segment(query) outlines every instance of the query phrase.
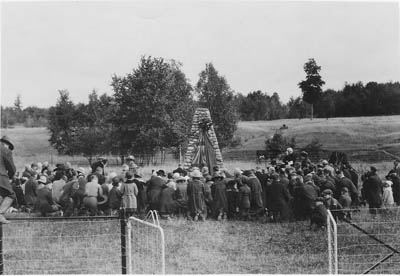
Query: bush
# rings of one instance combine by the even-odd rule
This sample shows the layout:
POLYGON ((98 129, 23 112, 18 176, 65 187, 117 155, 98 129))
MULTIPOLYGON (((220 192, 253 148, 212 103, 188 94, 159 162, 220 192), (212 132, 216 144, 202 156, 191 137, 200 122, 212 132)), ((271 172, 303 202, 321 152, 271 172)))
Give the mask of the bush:
POLYGON ((319 159, 322 151, 323 144, 321 143, 320 143, 319 139, 315 138, 313 138, 310 143, 303 148, 301 149, 305 151, 309 154, 309 156, 315 157, 315 159, 319 159))
POLYGON ((229 145, 231 147, 237 147, 242 145, 242 140, 241 136, 239 136, 235 135, 232 139, 229 145))

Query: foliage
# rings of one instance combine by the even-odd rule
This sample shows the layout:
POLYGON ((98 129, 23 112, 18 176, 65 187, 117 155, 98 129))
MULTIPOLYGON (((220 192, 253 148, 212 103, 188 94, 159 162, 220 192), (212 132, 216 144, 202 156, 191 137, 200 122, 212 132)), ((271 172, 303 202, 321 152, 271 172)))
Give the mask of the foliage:
POLYGON ((310 143, 305 146, 305 147, 301 149, 305 151, 310 154, 309 155, 314 157, 317 159, 319 159, 320 155, 321 154, 323 145, 318 138, 313 138, 310 143))
POLYGON ((296 144, 296 142, 295 137, 286 137, 281 134, 281 133, 278 132, 274 134, 272 138, 266 140, 265 143, 267 152, 269 153, 272 158, 275 158, 279 155, 285 152, 288 147, 295 148, 296 144))
POLYGON ((113 114, 112 98, 105 94, 99 97, 94 90, 89 96, 89 103, 86 105, 81 103, 76 105, 70 100, 68 91, 61 90, 56 106, 50 108, 49 113, 49 119, 50 143, 59 153, 71 155, 78 154, 82 154, 87 157, 90 164, 93 156, 106 153, 111 153, 113 148, 112 144, 113 132, 111 121, 113 114))
POLYGON ((180 64, 173 61, 169 62, 165 62, 163 58, 142 57, 139 66, 124 77, 113 76, 112 83, 116 105, 115 109, 116 119, 114 123, 117 129, 116 135, 119 142, 119 147, 122 152, 153 153, 159 149, 161 150, 166 147, 176 147, 183 143, 189 130, 193 112, 193 101, 191 93, 192 88, 180 68, 180 64))
POLYGON ((308 62, 304 64, 304 70, 306 74, 306 79, 300 82, 298 85, 301 89, 303 94, 303 100, 311 105, 311 120, 313 117, 313 105, 318 102, 321 97, 322 91, 322 87, 325 83, 319 74, 321 67, 317 65, 314 59, 310 58, 308 62))
POLYGON ((212 63, 208 63, 203 71, 199 75, 199 79, 196 86, 196 91, 199 96, 199 105, 209 109, 212 120, 214 124, 214 128, 220 148, 223 148, 229 145, 237 128, 237 122, 238 120, 235 108, 235 100, 233 92, 226 81, 225 77, 219 75, 217 70, 214 67, 212 63))
POLYGON ((238 107, 239 112, 241 119, 246 121, 259 120, 273 120, 281 118, 285 118, 287 113, 286 107, 281 102, 278 93, 275 93, 271 96, 258 90, 248 94, 246 97, 242 97, 238 107))
POLYGON ((56 106, 50 107, 49 112, 49 116, 48 121, 49 123, 48 128, 50 132, 50 137, 49 142, 59 153, 71 155, 78 152, 74 151, 73 143, 74 135, 73 131, 75 124, 79 117, 75 110, 75 107, 69 96, 69 92, 66 90, 59 90, 59 97, 57 101, 56 106))
POLYGON ((306 104, 302 99, 301 97, 298 97, 294 99, 295 98, 291 97, 287 105, 288 107, 288 118, 300 118, 298 119, 305 118, 306 116, 306 104))

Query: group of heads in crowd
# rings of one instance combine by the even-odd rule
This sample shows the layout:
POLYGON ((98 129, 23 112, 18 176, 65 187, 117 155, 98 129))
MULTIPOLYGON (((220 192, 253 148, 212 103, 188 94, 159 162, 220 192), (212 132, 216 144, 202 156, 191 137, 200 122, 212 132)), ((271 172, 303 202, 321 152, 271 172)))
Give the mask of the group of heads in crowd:
MULTIPOLYGON (((21 176, 13 178, 13 187, 17 196, 15 208, 31 212, 40 212, 43 216, 61 213, 65 216, 80 215, 114 215, 118 214, 143 216, 150 210, 157 210, 162 218, 168 219, 175 216, 185 217, 190 220, 201 221, 208 218, 219 220, 229 219, 256 220, 260 219, 277 222, 308 219, 319 226, 323 226, 326 221, 327 210, 341 210, 357 207, 361 204, 367 204, 371 209, 392 206, 400 204, 400 168, 396 160, 394 167, 383 181, 377 174, 377 169, 373 166, 362 178, 363 186, 359 189, 358 176, 347 162, 338 167, 323 159, 316 163, 311 162, 306 153, 302 152, 299 159, 293 154, 293 150, 289 148, 281 161, 274 161, 262 168, 243 170, 236 168, 230 171, 220 166, 209 167, 202 164, 185 170, 180 164, 177 169, 167 173, 163 170, 153 170, 152 174, 146 179, 139 173, 140 169, 136 164, 133 156, 129 156, 119 172, 115 171, 105 173, 107 159, 100 159, 93 163, 91 173, 82 168, 74 169, 69 163, 57 164, 55 169, 51 169, 47 162, 27 166, 21 176)), ((351 212, 335 212, 342 217, 351 218, 351 212)))

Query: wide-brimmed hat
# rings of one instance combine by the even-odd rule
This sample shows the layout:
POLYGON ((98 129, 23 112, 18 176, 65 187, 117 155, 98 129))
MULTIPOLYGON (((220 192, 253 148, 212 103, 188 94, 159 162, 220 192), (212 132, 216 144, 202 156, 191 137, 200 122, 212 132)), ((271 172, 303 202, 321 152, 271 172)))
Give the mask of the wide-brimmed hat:
POLYGON ((126 159, 127 160, 131 160, 135 161, 135 157, 133 155, 129 155, 126 159))
POLYGON ((14 148, 14 146, 11 142, 9 138, 10 137, 4 136, 0 139, 0 142, 2 142, 8 145, 10 150, 13 150, 14 148))
POLYGON ((242 174, 244 172, 239 168, 235 168, 234 171, 234 175, 242 174))
POLYGON ((46 184, 47 183, 47 179, 46 176, 42 175, 42 177, 41 175, 38 181, 38 183, 46 184))
POLYGON ((195 170, 193 171, 192 171, 190 175, 191 175, 192 179, 193 177, 197 178, 201 178, 202 176, 201 172, 199 170, 195 170))
POLYGON ((165 171, 161 169, 157 171, 156 174, 160 176, 166 177, 165 171))
POLYGON ((85 174, 86 172, 86 170, 84 168, 80 167, 76 170, 78 174, 85 174))

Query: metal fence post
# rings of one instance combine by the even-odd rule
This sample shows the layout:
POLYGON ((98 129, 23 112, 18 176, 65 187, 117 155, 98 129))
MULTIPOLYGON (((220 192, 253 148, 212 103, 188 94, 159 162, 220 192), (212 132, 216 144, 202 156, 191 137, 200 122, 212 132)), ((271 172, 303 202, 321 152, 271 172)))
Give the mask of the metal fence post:
POLYGON ((127 274, 127 264, 126 245, 126 221, 124 217, 122 216, 120 220, 121 234, 121 258, 122 270, 122 274, 127 274))
POLYGON ((2 223, 0 223, 0 275, 3 275, 4 273, 4 266, 3 249, 3 230, 2 223))

